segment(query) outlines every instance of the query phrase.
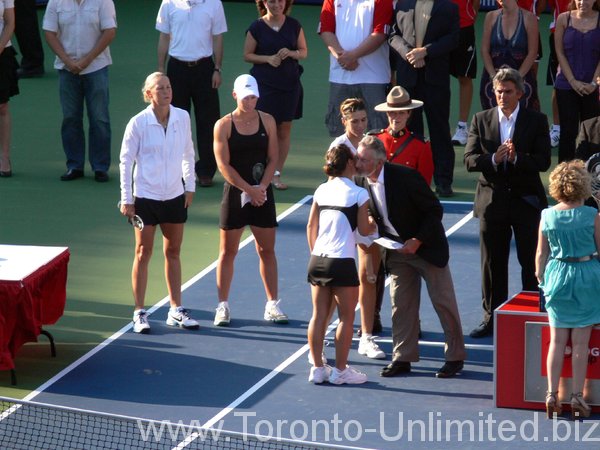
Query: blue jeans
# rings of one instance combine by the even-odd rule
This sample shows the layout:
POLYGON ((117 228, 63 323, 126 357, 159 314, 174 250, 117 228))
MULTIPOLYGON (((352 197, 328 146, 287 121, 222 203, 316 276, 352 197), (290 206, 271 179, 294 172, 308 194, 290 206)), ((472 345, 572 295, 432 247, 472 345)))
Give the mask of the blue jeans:
POLYGON ((84 100, 86 106, 89 124, 89 161, 93 171, 108 171, 111 160, 111 132, 109 115, 108 66, 97 71, 83 75, 76 75, 66 70, 59 70, 59 93, 63 116, 61 131, 63 146, 67 160, 67 169, 83 170, 85 163, 85 138, 83 124, 83 112, 84 100))

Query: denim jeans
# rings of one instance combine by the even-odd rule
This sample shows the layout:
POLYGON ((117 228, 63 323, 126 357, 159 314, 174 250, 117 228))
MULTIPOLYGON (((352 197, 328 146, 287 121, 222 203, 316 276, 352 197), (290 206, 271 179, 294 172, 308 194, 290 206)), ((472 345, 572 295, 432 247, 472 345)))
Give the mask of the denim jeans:
POLYGON ((83 170, 85 163, 85 138, 83 124, 83 112, 84 100, 86 106, 89 124, 89 161, 93 171, 108 171, 111 160, 111 132, 109 115, 108 66, 97 71, 83 75, 76 75, 66 70, 59 70, 59 93, 63 116, 61 131, 63 146, 67 160, 67 168, 83 170))

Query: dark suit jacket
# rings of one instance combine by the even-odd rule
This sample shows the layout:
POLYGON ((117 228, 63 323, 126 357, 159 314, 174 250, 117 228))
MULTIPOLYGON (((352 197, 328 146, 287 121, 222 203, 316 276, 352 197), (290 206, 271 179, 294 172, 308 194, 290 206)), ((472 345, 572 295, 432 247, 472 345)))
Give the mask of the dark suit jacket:
POLYGON ((516 164, 507 164, 506 169, 501 162, 495 169, 492 162, 492 156, 500 145, 500 129, 497 108, 492 108, 475 114, 472 120, 464 155, 464 162, 469 172, 480 172, 475 198, 474 209, 474 216, 486 220, 506 219, 511 212, 511 217, 521 218, 525 222, 534 218, 538 220, 540 210, 548 206, 545 190, 540 177, 540 172, 545 172, 551 165, 549 132, 546 115, 520 107, 512 139, 517 153, 516 164))
MULTIPOLYGON (((415 170, 401 165, 386 163, 384 167, 384 180, 388 218, 403 241, 416 238, 423 242, 416 254, 428 262, 438 267, 445 267, 449 259, 449 252, 448 243, 442 223, 443 209, 439 201, 419 173, 415 170)), ((381 218, 370 194, 370 211, 381 229, 381 218)), ((356 177, 356 183, 366 189, 371 193, 367 179, 363 177, 356 177)))
POLYGON ((576 158, 581 159, 585 161, 594 154, 600 152, 600 116, 586 120, 581 123, 578 138, 577 137, 578 145, 575 154, 576 158))
MULTIPOLYGON (((427 55, 425 61, 425 82, 434 85, 444 85, 449 83, 449 55, 459 44, 459 18, 457 5, 449 0, 434 0, 429 21, 422 45, 427 48, 427 55)), ((396 6, 395 19, 389 39, 390 47, 401 56, 397 60, 397 79, 399 84, 406 88, 414 87, 417 82, 417 70, 411 64, 406 61, 406 54, 416 47, 415 23, 414 18, 416 0, 399 0, 396 6)))

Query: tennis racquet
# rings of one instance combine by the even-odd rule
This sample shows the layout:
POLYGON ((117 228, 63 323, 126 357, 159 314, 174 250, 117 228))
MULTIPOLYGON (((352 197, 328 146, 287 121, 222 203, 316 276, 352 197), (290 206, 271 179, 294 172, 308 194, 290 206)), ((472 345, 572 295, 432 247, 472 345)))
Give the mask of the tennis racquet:
POLYGON ((586 168, 591 175, 591 188, 592 196, 597 203, 600 210, 600 153, 596 153, 587 160, 586 164, 586 168))
POLYGON ((254 164, 253 168, 252 169, 252 176, 257 185, 259 185, 261 181, 264 174, 265 166, 264 164, 259 162, 259 163, 254 164))
MULTIPOLYGON (((134 217, 128 217, 128 223, 132 225, 136 228, 140 230, 140 231, 143 230, 144 226, 143 220, 137 215, 132 216, 134 217)), ((117 206, 120 212, 121 206, 121 202, 119 201, 117 205, 117 206)))

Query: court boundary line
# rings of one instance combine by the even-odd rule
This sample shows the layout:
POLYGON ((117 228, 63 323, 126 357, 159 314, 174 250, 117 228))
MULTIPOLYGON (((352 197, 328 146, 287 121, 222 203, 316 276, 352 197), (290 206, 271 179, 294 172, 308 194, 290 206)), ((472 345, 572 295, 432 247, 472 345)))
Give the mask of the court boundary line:
MULTIPOLYGON (((127 332, 133 327, 133 323, 130 322, 63 369, 23 398, 26 401, 30 401, 43 392, 49 387, 75 369, 96 354, 115 341, 127 332)), ((181 292, 183 292, 210 272, 217 267, 218 258, 182 285, 181 292)), ((301 207, 313 196, 307 195, 299 201, 288 208, 277 217, 277 222, 281 221, 301 207)), ((147 310, 149 316, 157 310, 165 305, 169 300, 168 294, 147 310)), ((240 250, 252 242, 255 238, 251 234, 239 244, 238 250, 240 250)))

